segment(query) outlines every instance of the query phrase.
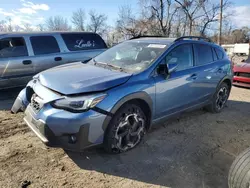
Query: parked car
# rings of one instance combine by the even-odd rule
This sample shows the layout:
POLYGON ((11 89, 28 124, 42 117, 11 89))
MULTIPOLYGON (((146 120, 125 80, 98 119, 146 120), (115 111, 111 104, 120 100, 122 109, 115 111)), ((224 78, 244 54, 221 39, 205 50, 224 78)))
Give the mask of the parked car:
POLYGON ((230 168, 228 179, 228 182, 229 188, 248 188, 250 184, 250 148, 248 148, 237 156, 230 168))
POLYGON ((0 34, 0 89, 22 86, 26 85, 32 78, 36 74, 42 71, 55 66, 64 65, 64 64, 79 61, 86 61, 94 57, 104 51, 107 47, 105 43, 101 37, 95 33, 81 32, 51 32, 49 33, 12 33, 0 34))
POLYGON ((15 113, 21 110, 25 110, 25 116, 24 121, 45 144, 53 146, 59 146, 69 150, 79 151, 92 146, 103 144, 106 151, 113 153, 123 152, 133 148, 140 143, 145 133, 155 124, 165 120, 169 117, 188 110, 205 107, 210 111, 216 113, 221 111, 224 107, 230 93, 232 78, 231 64, 221 47, 200 37, 183 37, 176 39, 144 37, 126 41, 113 47, 94 58, 86 64, 76 63, 53 68, 36 75, 20 93, 11 110, 15 113))
POLYGON ((250 58, 248 58, 248 59, 241 63, 234 64, 233 71, 234 71, 233 84, 233 85, 246 87, 250 88, 250 58))

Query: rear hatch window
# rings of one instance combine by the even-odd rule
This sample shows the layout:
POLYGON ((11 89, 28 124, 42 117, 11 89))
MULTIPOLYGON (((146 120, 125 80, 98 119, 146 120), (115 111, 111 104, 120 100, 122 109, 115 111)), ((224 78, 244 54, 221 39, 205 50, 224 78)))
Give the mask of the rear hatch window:
POLYGON ((61 35, 67 47, 70 51, 88 50, 95 49, 100 49, 107 48, 106 44, 100 36, 94 33, 66 33, 61 35))

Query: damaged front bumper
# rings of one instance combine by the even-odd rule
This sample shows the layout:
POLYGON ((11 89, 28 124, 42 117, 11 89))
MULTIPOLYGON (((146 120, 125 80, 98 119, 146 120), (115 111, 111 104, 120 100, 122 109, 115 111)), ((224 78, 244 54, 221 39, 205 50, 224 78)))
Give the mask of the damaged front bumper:
POLYGON ((84 149, 92 146, 101 144, 103 141, 104 131, 102 126, 107 116, 108 115, 103 114, 91 109, 85 112, 75 113, 60 109, 57 109, 51 106, 51 102, 59 99, 63 97, 63 96, 45 87, 38 82, 33 85, 29 84, 26 88, 21 91, 16 100, 12 108, 12 112, 16 113, 20 111, 25 111, 25 115, 24 120, 28 126, 40 139, 43 143, 49 146, 56 147, 61 147, 65 149, 76 151, 80 151, 84 149))
POLYGON ((27 88, 24 88, 19 94, 14 103, 11 109, 11 112, 16 114, 17 113, 23 111, 25 111, 26 107, 28 106, 29 102, 27 99, 26 92, 27 94, 27 88))
POLYGON ((11 112, 15 114, 19 112, 24 112, 27 107, 31 101, 30 101, 32 96, 34 93, 33 88, 32 90, 33 86, 37 83, 37 81, 35 78, 33 81, 32 79, 22 91, 21 89, 21 91, 17 97, 11 109, 11 112))

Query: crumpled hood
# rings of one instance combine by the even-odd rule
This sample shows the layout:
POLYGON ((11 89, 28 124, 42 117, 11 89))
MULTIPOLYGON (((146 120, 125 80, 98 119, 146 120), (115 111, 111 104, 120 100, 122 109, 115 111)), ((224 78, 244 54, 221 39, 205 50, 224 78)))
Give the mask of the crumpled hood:
POLYGON ((59 66, 45 71, 40 73, 39 76, 40 83, 46 87, 58 92, 66 95, 83 93, 88 92, 94 92, 101 91, 117 86, 126 82, 131 76, 131 74, 106 69, 92 65, 85 64, 78 62, 80 63, 75 63, 59 66))
POLYGON ((239 63, 234 65, 233 70, 235 72, 246 72, 250 73, 250 63, 239 63))

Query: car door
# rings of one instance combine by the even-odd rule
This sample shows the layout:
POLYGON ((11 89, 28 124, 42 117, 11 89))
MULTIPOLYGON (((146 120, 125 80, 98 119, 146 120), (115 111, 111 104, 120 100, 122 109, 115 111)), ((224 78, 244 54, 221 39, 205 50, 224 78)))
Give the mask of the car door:
POLYGON ((155 77, 156 89, 156 118, 160 118, 164 116, 170 115, 188 108, 194 105, 194 102, 197 94, 192 86, 193 81, 196 79, 196 73, 194 69, 194 61, 192 44, 181 44, 168 53, 164 58, 161 63, 166 63, 168 66, 172 63, 177 63, 177 69, 169 75, 167 77, 162 75, 158 75, 155 77))
POLYGON ((194 43, 195 65, 196 72, 197 76, 197 79, 192 83, 192 87, 196 88, 198 95, 196 103, 201 103, 205 102, 210 99, 212 95, 213 95, 220 80, 218 76, 218 71, 220 71, 219 63, 217 59, 217 57, 213 50, 212 46, 211 46, 207 44, 198 43, 194 43))
POLYGON ((31 58, 32 62, 34 65, 34 69, 35 73, 38 73, 44 70, 63 64, 63 59, 60 52, 61 52, 60 48, 56 39, 53 35, 39 36, 40 35, 36 36, 32 36, 30 37, 30 41, 33 51, 32 57, 31 58))
POLYGON ((224 49, 222 49, 218 47, 213 47, 214 53, 215 51, 214 55, 216 63, 214 66, 215 67, 214 70, 217 82, 217 83, 223 79, 226 75, 232 75, 232 66, 231 61, 229 64, 229 60, 227 56, 223 50, 224 49))
POLYGON ((8 37, 0 39, 0 89, 3 88, 14 87, 24 85, 29 81, 34 73, 34 67, 29 56, 27 47, 25 39, 22 37, 8 37))

